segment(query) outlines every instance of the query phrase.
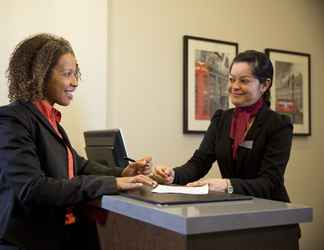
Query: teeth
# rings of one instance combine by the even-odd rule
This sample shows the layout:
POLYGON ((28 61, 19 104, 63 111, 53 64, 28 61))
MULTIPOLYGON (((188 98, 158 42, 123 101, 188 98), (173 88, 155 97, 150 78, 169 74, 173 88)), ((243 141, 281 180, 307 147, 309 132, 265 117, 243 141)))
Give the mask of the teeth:
POLYGON ((72 99, 73 95, 73 92, 69 91, 66 91, 67 96, 71 97, 72 99))

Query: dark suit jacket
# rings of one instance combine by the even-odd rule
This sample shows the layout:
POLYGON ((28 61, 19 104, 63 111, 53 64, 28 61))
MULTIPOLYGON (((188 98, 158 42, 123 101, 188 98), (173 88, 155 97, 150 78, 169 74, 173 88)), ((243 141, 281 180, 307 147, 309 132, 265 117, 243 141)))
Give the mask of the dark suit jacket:
POLYGON ((229 135, 233 112, 233 108, 227 111, 217 110, 199 148, 188 162, 184 165, 175 169, 175 183, 184 184, 201 178, 207 174, 211 167, 213 162, 217 161, 221 174, 223 178, 229 178, 233 186, 235 193, 288 202, 289 198, 284 183, 284 175, 290 152, 292 140, 292 132, 293 128, 289 118, 270 110, 267 106, 263 106, 257 115, 245 138, 245 143, 238 148, 237 159, 234 161, 232 157, 232 140, 229 135))
POLYGON ((88 201, 105 194, 112 194, 117 193, 115 177, 121 175, 121 169, 111 168, 86 160, 78 155, 73 149, 63 128, 58 125, 58 129, 62 135, 63 139, 59 137, 47 120, 31 102, 15 102, 0 108, 0 238, 31 249, 60 249, 60 244, 64 223, 66 208, 88 201), (69 146, 73 154, 75 178, 69 180, 67 172, 67 155, 65 143, 69 146))

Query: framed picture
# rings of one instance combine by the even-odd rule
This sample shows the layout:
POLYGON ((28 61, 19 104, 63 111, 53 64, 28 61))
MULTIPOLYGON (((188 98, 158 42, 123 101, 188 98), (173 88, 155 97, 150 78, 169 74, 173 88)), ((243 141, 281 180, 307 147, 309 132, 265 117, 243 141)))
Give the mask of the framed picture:
POLYGON ((183 133, 204 133, 207 129, 214 112, 218 109, 228 109, 230 105, 227 91, 229 67, 232 61, 238 52, 238 43, 210 39, 190 36, 184 36, 183 39, 183 81, 184 79, 183 94, 184 109, 183 116, 183 133))
POLYGON ((274 69, 273 85, 271 89, 271 105, 272 109, 289 116, 294 124, 294 135, 311 135, 311 109, 310 96, 311 76, 311 72, 310 68, 311 64, 311 59, 310 54, 272 49, 266 49, 265 51, 272 61, 274 69))

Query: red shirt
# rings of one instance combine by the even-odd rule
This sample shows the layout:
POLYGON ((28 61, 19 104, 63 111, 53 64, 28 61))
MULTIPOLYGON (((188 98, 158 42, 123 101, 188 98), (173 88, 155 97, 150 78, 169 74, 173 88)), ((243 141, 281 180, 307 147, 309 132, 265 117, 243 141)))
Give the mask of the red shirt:
MULTIPOLYGON (((44 100, 39 101, 32 102, 37 108, 47 119, 51 125, 60 137, 62 138, 62 136, 58 129, 57 124, 60 123, 61 119, 61 113, 57 110, 51 105, 50 105, 48 101, 44 100)), ((67 155, 68 153, 67 171, 69 179, 73 178, 74 176, 74 167, 73 156, 70 148, 66 144, 67 155)))
MULTIPOLYGON (((61 119, 61 113, 52 106, 48 101, 44 100, 39 100, 41 101, 37 101, 33 102, 33 103, 37 108, 45 117, 59 136, 62 138, 62 136, 58 129, 57 124, 60 123, 61 119)), ((67 144, 65 144, 67 152, 68 157, 67 168, 67 173, 70 180, 74 177, 74 165, 73 156, 71 150, 67 144)), ((75 222, 76 220, 71 208, 70 210, 68 207, 65 217, 65 224, 71 224, 75 222)))

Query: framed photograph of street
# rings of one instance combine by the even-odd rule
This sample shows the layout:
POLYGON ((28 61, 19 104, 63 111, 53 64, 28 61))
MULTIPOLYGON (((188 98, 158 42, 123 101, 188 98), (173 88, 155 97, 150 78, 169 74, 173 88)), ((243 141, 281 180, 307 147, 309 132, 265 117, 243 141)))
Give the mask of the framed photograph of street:
POLYGON ((311 58, 310 54, 304 53, 273 49, 266 49, 265 51, 273 63, 274 70, 273 85, 271 89, 271 105, 272 109, 289 116, 293 122, 294 128, 294 135, 304 135, 308 136, 311 135, 311 102, 310 97, 311 75, 311 58))
POLYGON ((218 109, 227 109, 230 107, 227 88, 228 88, 228 76, 230 64, 238 52, 238 44, 234 42, 229 42, 199 37, 185 36, 183 38, 183 124, 183 133, 204 133, 207 129, 214 112, 218 109))

